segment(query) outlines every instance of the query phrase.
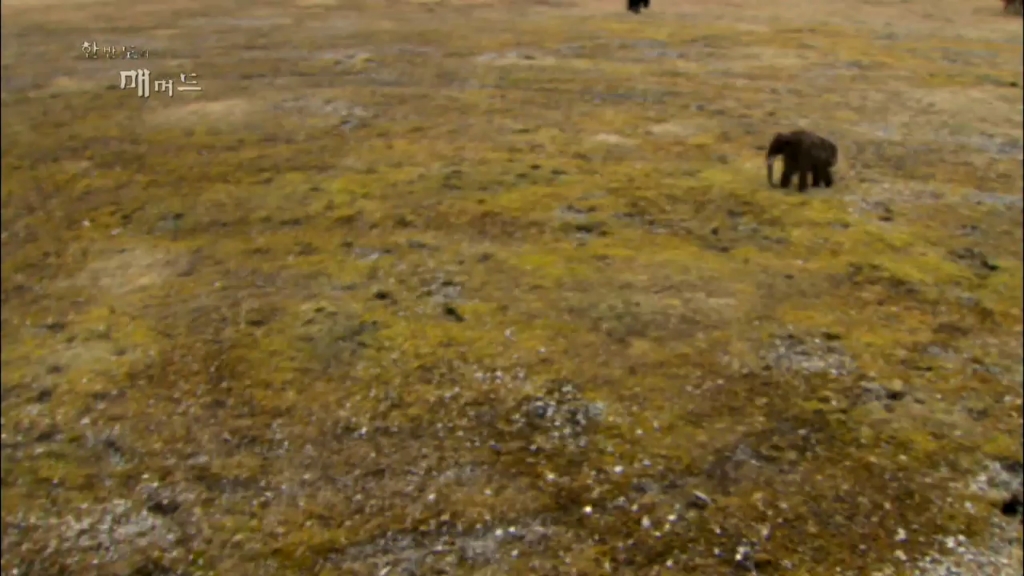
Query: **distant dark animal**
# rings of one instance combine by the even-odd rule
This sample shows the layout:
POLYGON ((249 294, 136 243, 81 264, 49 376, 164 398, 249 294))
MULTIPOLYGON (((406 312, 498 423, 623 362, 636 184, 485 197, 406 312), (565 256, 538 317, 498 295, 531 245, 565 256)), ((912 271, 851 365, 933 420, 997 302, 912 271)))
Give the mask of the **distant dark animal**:
POLYGON ((775 159, 779 156, 783 156, 783 170, 780 182, 781 188, 789 188, 794 174, 798 175, 798 190, 804 192, 808 187, 808 174, 811 178, 811 185, 829 187, 833 186, 833 176, 831 171, 836 165, 838 158, 838 148, 829 140, 806 130, 798 130, 788 133, 777 133, 771 142, 766 153, 767 176, 769 184, 774 188, 773 169, 775 159))
POLYGON ((627 0, 627 9, 635 14, 639 14, 642 9, 650 9, 650 0, 627 0))
POLYGON ((1002 0, 1004 5, 1004 12, 1020 15, 1024 15, 1024 1, 1020 0, 1002 0))

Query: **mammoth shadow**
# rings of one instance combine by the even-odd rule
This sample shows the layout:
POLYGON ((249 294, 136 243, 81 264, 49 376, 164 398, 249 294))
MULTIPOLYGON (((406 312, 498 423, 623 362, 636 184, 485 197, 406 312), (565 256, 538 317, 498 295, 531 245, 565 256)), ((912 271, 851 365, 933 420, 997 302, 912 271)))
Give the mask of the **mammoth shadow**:
POLYGON ((650 9, 650 0, 627 0, 627 9, 635 14, 639 14, 642 9, 650 9))
POLYGON ((809 187, 808 176, 812 186, 832 187, 834 181, 832 171, 838 161, 838 150, 835 144, 826 138, 805 130, 798 130, 788 133, 777 133, 771 142, 766 153, 767 176, 769 184, 774 188, 773 169, 776 157, 783 156, 783 170, 779 185, 783 188, 789 188, 794 175, 798 175, 798 190, 803 193, 809 187))

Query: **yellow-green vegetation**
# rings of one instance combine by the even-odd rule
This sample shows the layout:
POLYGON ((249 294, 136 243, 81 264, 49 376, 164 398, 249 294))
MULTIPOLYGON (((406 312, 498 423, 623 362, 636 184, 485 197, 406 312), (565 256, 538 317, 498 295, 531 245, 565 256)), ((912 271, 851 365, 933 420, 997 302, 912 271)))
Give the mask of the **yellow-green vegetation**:
POLYGON ((1022 30, 995 0, 655 2, 652 10, 633 17, 621 1, 172 1, 160 3, 4 1, 3 8, 2 336, 3 574, 494 574, 920 574, 929 555, 957 556, 970 545, 991 555, 960 560, 980 574, 995 574, 1020 546, 1019 521, 998 514, 1003 489, 981 480, 991 469, 1015 470, 1022 458, 1022 30), (803 126, 838 142, 837 186, 802 194, 767 187, 762 153, 773 133, 803 126), (154 79, 196 73, 203 91, 142 99, 118 88, 118 71, 146 67, 154 79), (82 41, 150 50, 148 60, 84 60, 82 41))

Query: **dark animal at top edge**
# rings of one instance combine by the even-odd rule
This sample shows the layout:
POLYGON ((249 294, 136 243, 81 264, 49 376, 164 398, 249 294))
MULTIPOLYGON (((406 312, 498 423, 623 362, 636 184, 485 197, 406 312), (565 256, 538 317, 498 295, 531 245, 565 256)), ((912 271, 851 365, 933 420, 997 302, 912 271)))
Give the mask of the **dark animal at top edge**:
POLYGON ((627 0, 627 9, 635 14, 639 14, 642 9, 650 9, 650 0, 627 0))
POLYGON ((781 188, 789 188, 794 175, 798 175, 798 190, 804 192, 809 186, 808 179, 810 175, 810 185, 816 186, 832 187, 833 181, 832 170, 838 161, 838 150, 835 144, 826 138, 805 130, 798 130, 788 133, 777 133, 771 142, 766 153, 767 176, 769 184, 774 188, 773 173, 774 160, 779 156, 783 156, 783 170, 780 181, 781 188))

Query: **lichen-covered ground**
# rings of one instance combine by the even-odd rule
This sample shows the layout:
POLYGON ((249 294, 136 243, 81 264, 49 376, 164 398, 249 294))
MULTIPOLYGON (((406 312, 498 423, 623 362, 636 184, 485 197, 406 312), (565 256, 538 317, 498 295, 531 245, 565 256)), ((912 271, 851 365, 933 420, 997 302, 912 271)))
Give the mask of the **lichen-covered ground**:
POLYGON ((4 0, 2 16, 2 569, 4 575, 663 574, 1019 574, 1021 533, 1010 496, 1021 487, 1022 425, 1022 25, 994 0, 654 2, 653 10, 633 17, 620 1, 285 1, 57 2, 4 0), (842 153, 836 187, 802 194, 767 188, 762 157, 771 135, 801 125, 836 140, 842 153), (141 99, 117 89, 118 71, 140 66, 160 77, 196 72, 204 91, 141 99), (150 50, 149 60, 83 60, 82 41, 150 50))

